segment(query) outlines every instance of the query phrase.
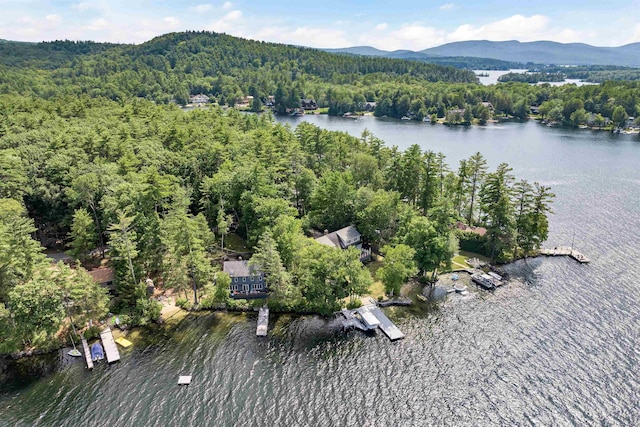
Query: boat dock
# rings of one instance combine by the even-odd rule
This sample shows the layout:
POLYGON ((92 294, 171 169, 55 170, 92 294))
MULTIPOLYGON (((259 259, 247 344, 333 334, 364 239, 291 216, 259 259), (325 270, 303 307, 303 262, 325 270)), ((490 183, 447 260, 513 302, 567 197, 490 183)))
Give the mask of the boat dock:
POLYGON ((353 328, 358 329, 362 331, 366 331, 367 330, 359 319, 356 318, 353 311, 343 308, 341 311, 336 313, 336 317, 343 316, 340 319, 342 322, 344 329, 349 329, 353 328))
POLYGON ((552 248, 544 248, 540 249, 540 254, 546 256, 568 256, 572 258, 580 263, 585 264, 591 262, 585 255, 571 247, 563 247, 559 246, 552 248))
POLYGON ((92 359, 90 350, 87 342, 85 338, 82 338, 82 344, 85 360, 86 360, 87 368, 91 370, 94 367, 92 359))
POLYGON ((405 336, 382 311, 372 299, 370 303, 353 310, 343 309, 335 314, 342 322, 344 329, 357 329, 363 331, 368 331, 380 328, 391 341, 395 341, 404 338, 405 336))
POLYGON ((404 338, 405 336, 391 321, 381 310, 380 308, 373 304, 370 309, 371 313, 379 320, 379 327, 387 336, 391 341, 393 341, 404 338))
POLYGON ((257 326, 256 333, 257 336, 266 336, 268 327, 269 315, 269 310, 267 306, 263 306, 259 311, 257 326))
POLYGON ((120 355, 115 342, 112 334, 111 329, 107 328, 100 333, 100 335, 106 355, 108 363, 111 363, 120 360, 120 355))

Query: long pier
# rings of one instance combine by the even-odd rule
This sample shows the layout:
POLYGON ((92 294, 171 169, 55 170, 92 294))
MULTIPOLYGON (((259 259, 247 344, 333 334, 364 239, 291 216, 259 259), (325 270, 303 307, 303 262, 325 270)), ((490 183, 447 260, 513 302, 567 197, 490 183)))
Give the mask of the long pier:
POLYGON ((100 335, 106 355, 108 363, 111 363, 120 360, 120 355, 115 342, 112 334, 111 329, 107 328, 100 333, 100 335))
POLYGON ((82 338, 82 345, 85 359, 87 366, 87 368, 91 370, 94 367, 89 347, 87 342, 85 338, 82 338))
POLYGON ((568 256, 572 258, 580 263, 585 264, 590 262, 590 259, 580 252, 576 250, 571 247, 558 246, 553 248, 544 248, 540 249, 540 255, 549 256, 568 256))
POLYGON ((265 307, 260 308, 258 318, 256 333, 257 336, 266 336, 268 327, 269 317, 269 311, 268 307, 264 306, 265 307))

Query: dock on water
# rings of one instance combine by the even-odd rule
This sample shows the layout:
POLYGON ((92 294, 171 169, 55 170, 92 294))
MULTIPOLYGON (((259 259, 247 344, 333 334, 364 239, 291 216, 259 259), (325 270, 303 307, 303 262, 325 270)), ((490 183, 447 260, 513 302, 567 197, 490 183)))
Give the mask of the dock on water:
POLYGON ((100 335, 106 355, 108 363, 111 363, 120 360, 120 355, 115 342, 110 328, 107 328, 100 333, 100 335))
POLYGON ((405 336, 391 321, 382 311, 378 306, 374 305, 370 308, 371 313, 376 317, 377 317, 380 323, 379 327, 387 336, 391 341, 393 341, 404 338, 405 336))
POLYGON ((259 311, 257 326, 256 333, 257 336, 266 336, 268 327, 269 317, 269 310, 267 306, 263 306, 259 311))
POLYGON ((558 246, 553 248, 544 248, 540 249, 540 254, 546 256, 568 256, 581 263, 585 264, 591 262, 585 255, 571 247, 558 246))
POLYGON ((382 330, 385 335, 392 341, 404 338, 405 336, 382 311, 372 299, 371 302, 353 310, 343 309, 335 314, 342 322, 344 328, 347 329, 355 328, 364 331, 374 330, 378 328, 382 330))
POLYGON ((86 339, 82 337, 82 344, 85 360, 86 360, 87 368, 91 370, 94 366, 93 363, 89 346, 86 339))

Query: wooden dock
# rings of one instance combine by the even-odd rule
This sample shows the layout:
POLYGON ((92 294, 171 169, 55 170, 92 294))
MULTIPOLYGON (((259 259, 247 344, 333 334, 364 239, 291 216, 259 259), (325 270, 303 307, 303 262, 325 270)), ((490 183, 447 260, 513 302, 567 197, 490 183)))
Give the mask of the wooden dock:
POLYGON ((90 349, 87 342, 85 338, 82 338, 82 344, 85 360, 86 360, 87 368, 91 370, 94 367, 91 355, 90 349))
POLYGON ((115 342, 112 334, 111 329, 107 328, 100 333, 100 335, 106 355, 108 363, 111 363, 120 360, 120 355, 115 342))
POLYGON ((267 306, 263 306, 259 311, 257 326, 256 333, 257 336, 266 336, 268 327, 269 315, 269 310, 267 306))
POLYGON ((572 258, 580 263, 585 264, 591 262, 585 255, 578 251, 570 247, 565 247, 559 246, 552 248, 544 248, 540 249, 540 254, 546 256, 568 256, 572 258))
POLYGON ((395 341, 404 338, 405 336, 391 321, 382 311, 380 308, 375 305, 370 308, 371 313, 380 321, 379 327, 387 336, 391 341, 395 341))
POLYGON ((371 302, 357 309, 351 310, 343 309, 339 312, 335 313, 337 318, 341 320, 344 329, 350 329, 354 328, 365 332, 370 330, 381 329, 388 338, 392 341, 404 338, 405 336, 382 311, 372 299, 371 302))

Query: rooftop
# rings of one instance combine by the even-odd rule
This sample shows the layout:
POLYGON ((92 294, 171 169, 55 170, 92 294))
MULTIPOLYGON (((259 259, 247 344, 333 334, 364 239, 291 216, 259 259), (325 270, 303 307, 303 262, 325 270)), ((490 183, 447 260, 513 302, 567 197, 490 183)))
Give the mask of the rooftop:
POLYGON ((252 266, 250 266, 248 260, 241 260, 239 261, 225 261, 223 265, 223 271, 229 274, 230 277, 247 277, 253 275, 263 274, 252 266))

